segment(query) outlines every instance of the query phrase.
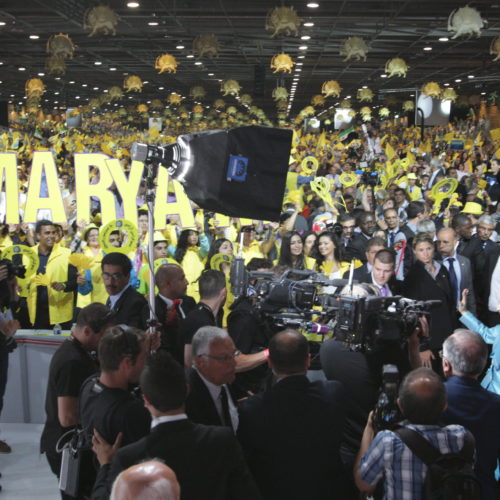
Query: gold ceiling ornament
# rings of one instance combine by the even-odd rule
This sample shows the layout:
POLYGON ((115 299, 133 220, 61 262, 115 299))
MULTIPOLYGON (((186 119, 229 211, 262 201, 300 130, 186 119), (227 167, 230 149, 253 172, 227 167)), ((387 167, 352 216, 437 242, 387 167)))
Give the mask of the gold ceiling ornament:
POLYGON ((354 118, 356 116, 357 112, 355 110, 351 109, 348 113, 348 116, 352 118, 354 118))
POLYGON ((454 103, 457 100, 458 96, 454 89, 452 88, 447 88, 445 89, 444 89, 441 95, 441 99, 444 101, 450 101, 454 103))
POLYGON ((65 60, 62 56, 57 55, 53 56, 49 56, 45 62, 45 67, 49 74, 54 75, 64 75, 66 70, 66 65, 65 60))
POLYGON ((170 105, 177 105, 181 103, 182 101, 182 96, 175 92, 173 92, 168 96, 167 100, 170 105))
POLYGON ((355 58, 358 62, 362 59, 366 62, 368 47, 362 38, 357 36, 352 36, 344 40, 340 49, 340 55, 345 57, 343 63, 355 58))
POLYGON ((385 72, 389 78, 394 76, 405 77, 409 67, 406 63, 402 58, 397 57, 390 59, 386 63, 385 68, 385 72))
POLYGON ((403 111, 408 112, 410 112, 414 110, 415 108, 415 104, 413 100, 406 100, 405 102, 404 100, 402 107, 403 111))
POLYGON ((159 75, 166 71, 170 73, 176 73, 177 66, 179 64, 174 56, 170 54, 166 53, 157 57, 155 63, 155 69, 159 69, 159 75))
POLYGON ((221 109, 225 107, 225 102, 224 100, 219 98, 214 101, 213 106, 216 109, 221 109))
POLYGON ((196 37, 193 42, 193 50, 197 56, 197 57, 202 58, 206 56, 210 58, 217 57, 220 49, 220 45, 217 37, 213 34, 203 34, 196 37))
POLYGON ((139 76, 135 75, 129 75, 131 76, 127 76, 124 80, 123 86, 127 93, 128 92, 134 91, 138 92, 142 91, 143 84, 142 80, 139 76))
POLYGON ((322 88, 321 90, 322 94, 326 97, 339 97, 342 90, 342 89, 339 84, 336 80, 328 80, 330 81, 326 81, 322 84, 322 88))
POLYGON ((350 99, 343 99, 340 103, 340 108, 346 109, 347 108, 351 108, 351 106, 352 104, 350 99))
POLYGON ((433 81, 429 81, 431 82, 427 82, 422 86, 421 91, 425 96, 436 98, 436 99, 440 97, 442 90, 438 83, 437 83, 433 81))
POLYGON ((381 118, 385 118, 389 117, 390 113, 390 112, 389 108, 385 107, 383 107, 379 109, 379 115, 381 118))
POLYGON ((201 99, 205 97, 206 95, 206 91, 204 87, 202 86, 196 85, 198 86, 194 86, 190 89, 190 93, 189 95, 194 99, 201 99))
POLYGON ((121 88, 117 86, 112 86, 114 87, 109 88, 107 93, 109 97, 110 101, 119 100, 123 98, 123 92, 121 88))
POLYGON ((273 90, 272 95, 273 99, 277 102, 283 100, 287 100, 289 95, 287 89, 284 87, 277 87, 273 90))
POLYGON ((89 106, 90 106, 93 108, 97 108, 101 106, 101 103, 99 98, 91 98, 89 102, 89 106))
POLYGON ((84 21, 83 26, 85 30, 90 30, 89 37, 96 35, 104 36, 109 35, 116 36, 116 29, 119 19, 118 15, 109 7, 105 5, 100 5, 86 10, 84 17, 84 21))
POLYGON ((271 61, 270 68, 274 69, 273 73, 280 72, 286 72, 291 73, 292 69, 295 64, 291 57, 285 53, 281 53, 274 56, 271 61))
POLYGON ((325 98, 324 96, 320 94, 315 94, 317 95, 313 95, 310 102, 311 102, 312 106, 316 107, 323 106, 324 106, 325 102, 325 98))
POLYGON ((148 109, 148 106, 146 104, 142 103, 137 106, 137 112, 140 113, 147 113, 148 109))
POLYGON ((241 87, 237 81, 232 79, 228 79, 230 80, 224 80, 221 84, 221 89, 220 89, 223 96, 231 95, 236 96, 238 96, 241 89, 241 87))
POLYGON ((290 35, 298 36, 298 32, 302 19, 297 14, 293 7, 285 7, 276 7, 268 12, 266 19, 265 29, 268 31, 273 31, 271 36, 274 37, 279 34, 284 34, 287 36, 292 36, 290 35))
POLYGON ((40 99, 45 91, 45 86, 42 80, 38 78, 33 78, 26 81, 25 88, 26 98, 35 98, 40 99))
POLYGON ((193 106, 193 113, 198 114, 202 114, 204 110, 203 106, 202 106, 198 104, 193 106))
POLYGON ((493 63, 494 62, 500 59, 500 36, 493 39, 490 45, 490 49, 489 54, 497 56, 493 59, 493 63))
POLYGON ((153 99, 150 104, 151 109, 162 109, 164 105, 160 99, 153 99))
POLYGON ((300 111, 301 116, 306 117, 313 116, 316 112, 312 106, 307 106, 300 111))
POLYGON ((372 102, 374 95, 372 91, 368 88, 363 88, 357 91, 357 99, 361 102, 372 102))
POLYGON ((226 110, 227 114, 230 115, 236 115, 237 111, 237 108, 234 106, 229 106, 226 110))
POLYGON ((276 107, 278 111, 286 111, 288 106, 288 101, 285 99, 283 99, 276 102, 276 107))
POLYGON ((242 94, 240 97, 240 103, 247 106, 251 105, 251 104, 253 100, 252 96, 249 94, 242 94))
POLYGON ((75 45, 71 39, 67 34, 60 33, 56 35, 53 35, 48 39, 46 47, 46 51, 53 56, 60 56, 64 58, 73 58, 74 53, 75 49, 75 45))
POLYGON ((360 109, 360 114, 363 120, 363 121, 367 121, 371 120, 371 111, 370 107, 366 106, 365 106, 360 109))
POLYGON ((448 19, 448 26, 447 28, 449 32, 455 33, 452 37, 452 39, 465 35, 469 35, 469 39, 474 33, 479 38, 481 34, 481 30, 484 26, 485 20, 482 19, 480 13, 475 8, 467 6, 452 11, 448 19))

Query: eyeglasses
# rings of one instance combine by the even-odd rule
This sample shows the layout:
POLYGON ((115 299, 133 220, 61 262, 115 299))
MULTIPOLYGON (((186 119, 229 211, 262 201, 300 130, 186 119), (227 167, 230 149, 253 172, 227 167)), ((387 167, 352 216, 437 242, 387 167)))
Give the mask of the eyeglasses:
POLYGON ((115 281, 118 280, 123 277, 123 273, 114 273, 112 274, 105 272, 102 273, 102 278, 105 280, 111 280, 115 281))
POLYGON ((204 356, 210 359, 212 359, 221 363, 227 363, 231 361, 237 357, 242 353, 238 350, 233 353, 233 354, 229 355, 219 356, 215 356, 207 354, 199 354, 199 356, 204 356))

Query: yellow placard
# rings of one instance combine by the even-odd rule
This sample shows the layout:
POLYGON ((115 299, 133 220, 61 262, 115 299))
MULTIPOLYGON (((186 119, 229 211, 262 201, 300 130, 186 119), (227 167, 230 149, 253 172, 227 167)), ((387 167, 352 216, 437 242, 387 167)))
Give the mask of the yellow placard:
POLYGON ((315 173, 317 171, 318 167, 319 164, 317 159, 313 156, 306 156, 301 162, 301 166, 302 172, 303 172, 307 175, 311 175, 315 173), (312 163, 312 167, 309 167, 308 162, 312 163))
POLYGON ((109 222, 101 229, 99 236, 99 240, 101 248, 105 253, 117 252, 127 254, 136 250, 138 241, 138 231, 136 226, 130 221, 123 219, 109 222), (120 246, 115 246, 110 243, 110 236, 113 231, 118 231, 122 239, 120 246))
POLYGON ((19 215, 19 193, 17 172, 16 157, 16 153, 0 153, 0 187, 2 184, 5 177, 6 207, 6 224, 17 224, 20 222, 19 215))
POLYGON ((2 251, 2 259, 7 259, 12 261, 15 255, 21 255, 27 259, 22 258, 22 262, 26 270, 24 279, 28 278, 35 274, 39 266, 39 258, 37 252, 31 247, 24 245, 13 245, 6 248, 2 251))
POLYGON ((232 261, 232 256, 225 254, 219 253, 214 255, 213 255, 210 261, 210 268, 213 270, 221 270, 221 266, 224 262, 230 265, 232 261))

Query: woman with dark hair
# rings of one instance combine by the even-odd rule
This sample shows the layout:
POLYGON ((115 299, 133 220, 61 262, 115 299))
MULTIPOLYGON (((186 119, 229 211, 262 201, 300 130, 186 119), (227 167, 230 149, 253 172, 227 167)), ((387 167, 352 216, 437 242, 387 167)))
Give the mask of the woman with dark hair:
POLYGON ((420 354, 423 366, 434 369, 438 373, 442 373, 441 362, 439 352, 442 347, 443 341, 453 332, 453 315, 455 315, 453 304, 448 271, 444 266, 434 259, 435 246, 432 237, 425 233, 420 233, 414 237, 412 245, 416 261, 409 270, 403 284, 403 296, 418 300, 440 300, 442 304, 430 310, 429 321, 430 325, 429 338, 421 341, 420 354))
POLYGON ((177 247, 169 246, 169 252, 175 259, 183 269, 186 277, 189 283, 187 290, 187 295, 192 296, 197 302, 199 299, 198 285, 197 281, 204 268, 203 261, 209 250, 209 245, 208 240, 205 234, 193 229, 187 229, 182 231, 178 239, 177 247))
POLYGON ((317 255, 316 260, 316 270, 320 272, 330 279, 341 279, 345 271, 349 269, 350 262, 344 261, 342 253, 342 248, 341 243, 337 235, 330 231, 325 231, 319 234, 316 244, 316 251, 317 255))
POLYGON ((314 259, 307 257, 304 253, 304 247, 302 239, 300 235, 297 231, 292 231, 285 234, 282 239, 280 250, 280 256, 278 262, 278 266, 285 266, 289 268, 302 270, 307 269, 314 269, 315 264, 314 259))
MULTIPOLYGON (((211 269, 211 260, 213 256, 220 253, 226 255, 233 256, 233 245, 231 241, 225 238, 218 238, 220 239, 213 240, 207 255, 205 266, 205 269, 211 269)), ((224 269, 218 269, 223 270, 224 269)))
POLYGON ((316 255, 315 254, 315 247, 317 239, 317 234, 312 231, 307 231, 302 234, 303 247, 304 255, 311 258, 315 259, 316 255))

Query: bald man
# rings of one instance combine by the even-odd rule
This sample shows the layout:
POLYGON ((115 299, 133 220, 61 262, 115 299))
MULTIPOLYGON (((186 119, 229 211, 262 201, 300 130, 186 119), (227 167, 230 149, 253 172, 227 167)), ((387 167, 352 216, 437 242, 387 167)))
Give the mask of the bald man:
POLYGON ((445 384, 447 393, 448 408, 443 415, 443 422, 447 424, 458 424, 462 425, 471 431, 476 440, 477 458, 475 469, 482 488, 483 500, 495 500, 500 498, 500 488, 498 483, 495 479, 495 472, 497 461, 500 457, 500 434, 498 430, 498 423, 500 419, 500 396, 481 387, 479 379, 486 365, 488 357, 488 350, 485 342, 479 334, 465 329, 458 329, 443 343, 443 372, 447 380, 445 384))
POLYGON ((171 468, 159 461, 151 460, 130 467, 121 473, 114 482, 110 497, 110 500, 180 500, 180 487, 175 473, 171 468))
MULTIPOLYGON (((355 482, 360 491, 372 495, 380 479, 384 481, 385 498, 403 498, 407 500, 421 500, 423 491, 423 480, 427 468, 413 452, 408 458, 408 448, 398 432, 384 430, 375 434, 372 423, 372 412, 369 416, 354 469, 355 482), (412 490, 405 489, 403 496, 403 485, 412 483, 412 490)), ((470 435, 461 425, 438 426, 441 416, 447 405, 445 387, 439 376, 429 368, 418 368, 407 375, 401 384, 397 403, 406 420, 401 423, 405 432, 416 431, 443 454, 459 452, 466 436, 470 435)), ((473 445, 470 455, 471 465, 473 460, 473 445)))
POLYGON ((467 299, 467 307, 475 316, 476 312, 476 303, 473 282, 473 275, 470 260, 466 257, 457 253, 457 249, 459 240, 458 234, 451 228, 440 229, 437 235, 437 247, 442 259, 442 263, 448 271, 450 282, 450 288, 452 292, 454 306, 457 307, 460 301, 464 289, 470 290, 467 299))

